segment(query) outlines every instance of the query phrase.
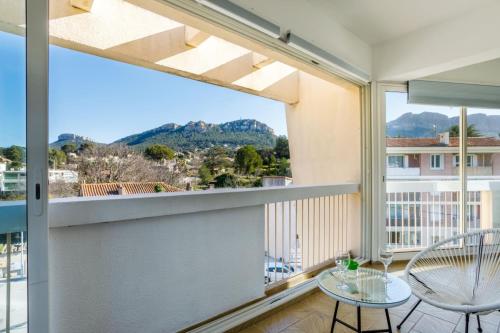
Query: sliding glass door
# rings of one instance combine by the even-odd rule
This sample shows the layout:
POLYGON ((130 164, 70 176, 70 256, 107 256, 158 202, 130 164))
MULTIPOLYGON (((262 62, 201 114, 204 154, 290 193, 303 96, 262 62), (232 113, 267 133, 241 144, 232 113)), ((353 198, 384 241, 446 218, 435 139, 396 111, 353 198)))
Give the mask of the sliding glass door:
POLYGON ((467 231, 472 231, 480 229, 496 228, 500 227, 500 110, 496 109, 485 109, 467 108, 467 157, 466 164, 467 196, 466 194, 467 205, 465 227, 467 231))
POLYGON ((403 91, 394 92, 389 91, 384 94, 385 102, 385 211, 384 242, 390 244, 397 250, 402 251, 422 249, 438 241, 452 236, 461 232, 460 217, 460 192, 461 186, 456 157, 460 155, 459 142, 459 129, 460 109, 440 106, 414 105, 407 104, 407 93, 403 91))
POLYGON ((0 332, 27 332, 28 305, 27 296, 27 236, 26 183, 27 166, 26 151, 26 59, 25 14, 25 4, 23 0, 13 2, 0 2, 0 332))
POLYGON ((381 94, 384 125, 384 156, 383 183, 385 198, 381 205, 384 211, 379 215, 384 217, 384 223, 380 223, 379 244, 387 243, 392 245, 396 251, 403 252, 421 250, 439 241, 464 232, 499 227, 500 213, 500 171, 500 110, 451 107, 442 106, 409 104, 406 89, 401 88, 397 89, 387 89, 381 94))

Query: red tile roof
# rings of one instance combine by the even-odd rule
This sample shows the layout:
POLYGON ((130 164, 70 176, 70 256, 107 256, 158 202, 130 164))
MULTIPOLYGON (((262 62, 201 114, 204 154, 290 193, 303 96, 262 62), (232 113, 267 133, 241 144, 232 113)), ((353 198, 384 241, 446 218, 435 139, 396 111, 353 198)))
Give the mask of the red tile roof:
MULTIPOLYGON (((439 142, 439 138, 386 138, 386 146, 389 147, 451 147, 459 147, 459 140, 455 137, 451 137, 448 145, 439 142)), ((500 146, 500 140, 494 137, 472 137, 468 139, 468 146, 481 147, 485 147, 500 146)))
POLYGON ((157 185, 161 186, 163 190, 162 192, 178 192, 183 190, 163 182, 127 182, 125 183, 110 183, 88 184, 80 184, 80 196, 88 197, 95 196, 100 196, 119 195, 119 189, 121 189, 124 195, 129 194, 136 194, 157 193, 156 189, 157 185))

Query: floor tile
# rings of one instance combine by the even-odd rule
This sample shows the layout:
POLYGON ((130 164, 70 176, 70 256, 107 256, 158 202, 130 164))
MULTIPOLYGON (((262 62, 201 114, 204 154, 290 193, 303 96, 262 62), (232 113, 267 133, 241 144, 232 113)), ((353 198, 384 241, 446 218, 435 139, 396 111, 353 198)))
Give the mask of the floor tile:
POLYGON ((424 314, 417 322, 412 329, 411 332, 426 333, 452 333, 456 325, 449 322, 445 320, 436 318, 436 317, 426 314, 424 314))
MULTIPOLYGON (((481 317, 481 326, 483 330, 482 333, 497 333, 499 324, 494 324, 488 321, 485 321, 483 317, 481 317)), ((469 331, 470 333, 474 333, 478 332, 477 329, 478 328, 476 316, 472 315, 471 314, 469 326, 469 331)), ((465 316, 462 316, 462 317, 459 322, 455 329, 455 333, 464 333, 465 331, 465 316)))
POLYGON ((253 325, 253 326, 248 327, 238 332, 241 333, 265 333, 265 331, 260 328, 257 327, 253 325))
POLYGON ((433 306, 423 302, 417 307, 418 311, 422 312, 447 321, 451 323, 455 324, 459 321, 461 316, 462 316, 462 313, 454 312, 441 309, 433 306))
POLYGON ((316 312, 305 318, 304 318, 283 330, 282 332, 298 333, 299 332, 308 332, 306 333, 312 332, 325 333, 330 332, 331 324, 331 319, 327 316, 321 313, 316 312))

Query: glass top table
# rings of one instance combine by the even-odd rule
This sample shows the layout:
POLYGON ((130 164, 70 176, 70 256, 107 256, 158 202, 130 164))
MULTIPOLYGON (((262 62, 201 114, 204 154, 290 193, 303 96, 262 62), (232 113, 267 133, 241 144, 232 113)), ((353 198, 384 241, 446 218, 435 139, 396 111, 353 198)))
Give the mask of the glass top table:
POLYGON ((391 274, 388 274, 388 283, 384 279, 383 272, 373 269, 360 267, 357 271, 347 271, 343 275, 338 268, 334 268, 323 271, 317 278, 319 287, 323 292, 337 301, 332 324, 332 332, 333 332, 336 321, 358 332, 371 332, 369 331, 361 331, 361 307, 367 307, 385 309, 388 329, 384 330, 374 330, 377 332, 392 332, 388 311, 388 308, 396 307, 408 301, 411 295, 411 290, 408 284, 401 279, 391 274), (357 307, 358 321, 358 328, 350 325, 337 318, 337 311, 339 306, 339 302, 350 304, 357 307))

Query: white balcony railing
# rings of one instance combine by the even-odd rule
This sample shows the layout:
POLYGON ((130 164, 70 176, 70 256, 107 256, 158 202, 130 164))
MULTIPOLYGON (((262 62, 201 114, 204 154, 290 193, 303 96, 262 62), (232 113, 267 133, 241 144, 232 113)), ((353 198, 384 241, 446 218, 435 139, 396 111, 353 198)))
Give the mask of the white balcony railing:
POLYGON ((402 192, 386 192, 386 241, 398 250, 418 250, 429 246, 439 241, 456 235, 466 231, 481 229, 481 191, 468 191, 467 196, 467 214, 465 225, 460 224, 459 211, 459 191, 412 192, 406 191, 402 192))
POLYGON ((350 200, 349 191, 343 193, 272 203, 265 204, 265 260, 264 267, 266 284, 270 285, 282 281, 299 274, 333 262, 336 250, 350 250, 350 236, 351 226, 349 222, 350 200))
MULTIPOLYGON (((320 186, 296 186, 217 191, 166 193, 152 195, 54 199, 49 202, 49 271, 51 283, 50 312, 53 332, 67 332, 71 331, 102 332, 111 327, 118 332, 157 331, 177 331, 264 296, 267 284, 285 280, 293 275, 330 263, 336 248, 355 250, 360 247, 360 200, 358 183, 320 186), (266 272, 273 258, 275 266, 290 265, 295 271, 269 279, 266 272)), ((0 217, 4 234, 25 222, 25 204, 20 202, 0 202, 0 217)), ((11 299, 18 294, 12 293, 6 304, 25 304, 26 299, 11 299)))

